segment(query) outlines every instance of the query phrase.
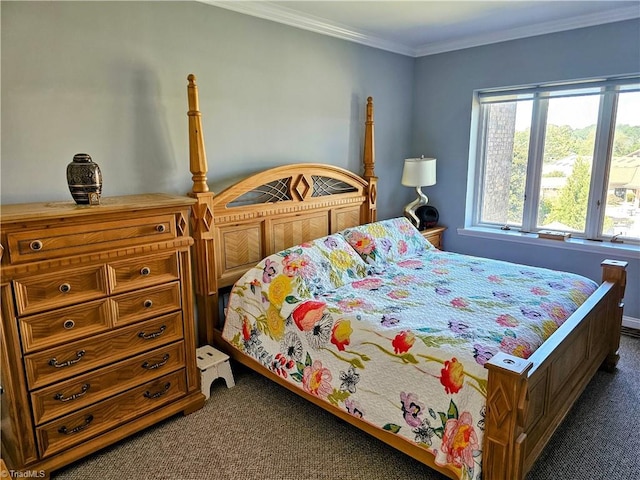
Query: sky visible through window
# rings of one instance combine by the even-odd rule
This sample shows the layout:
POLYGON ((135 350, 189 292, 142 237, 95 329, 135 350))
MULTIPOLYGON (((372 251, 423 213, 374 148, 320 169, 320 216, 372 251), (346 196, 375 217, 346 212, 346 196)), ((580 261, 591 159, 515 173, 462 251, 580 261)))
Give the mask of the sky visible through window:
MULTIPOLYGON (((549 111, 548 123, 556 125, 567 125, 575 129, 582 128, 592 125, 590 112, 598 108, 599 100, 599 96, 595 95, 593 96, 583 97, 584 101, 580 107, 575 107, 571 109, 549 111)), ((640 94, 626 95, 625 103, 628 108, 618 109, 617 124, 622 125, 640 126, 640 115, 636 114, 640 111, 640 94)), ((522 101, 518 103, 516 123, 516 131, 522 131, 530 127, 533 103, 532 101, 522 101)))

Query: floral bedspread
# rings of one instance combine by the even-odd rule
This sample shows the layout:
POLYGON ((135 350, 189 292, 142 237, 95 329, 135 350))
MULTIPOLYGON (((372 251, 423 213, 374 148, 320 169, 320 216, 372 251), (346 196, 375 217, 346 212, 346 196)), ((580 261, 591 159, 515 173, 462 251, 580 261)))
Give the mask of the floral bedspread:
POLYGON ((380 428, 401 435, 434 453, 436 463, 454 468, 461 479, 480 479, 487 377, 483 364, 500 350, 527 359, 597 287, 596 283, 578 275, 438 251, 399 218, 340 235, 334 235, 292 248, 266 258, 237 282, 231 293, 223 335, 234 346, 286 380, 306 391, 380 428))

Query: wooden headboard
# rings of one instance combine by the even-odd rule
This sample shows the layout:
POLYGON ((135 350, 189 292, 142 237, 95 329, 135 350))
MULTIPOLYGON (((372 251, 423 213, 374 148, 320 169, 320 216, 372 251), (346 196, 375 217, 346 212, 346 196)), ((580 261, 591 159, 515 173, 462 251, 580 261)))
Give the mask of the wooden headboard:
POLYGON ((202 130, 202 117, 199 110, 198 89, 195 76, 191 74, 188 79, 190 166, 193 184, 190 196, 196 199, 191 215, 191 233, 194 239, 194 262, 199 344, 214 344, 214 331, 221 327, 220 290, 231 286, 248 270, 266 256, 297 244, 330 234, 355 225, 376 221, 377 178, 374 172, 374 130, 372 97, 367 98, 363 153, 364 172, 361 176, 339 167, 315 163, 303 163, 284 165, 254 174, 216 193, 210 191, 207 177, 208 169, 202 130))

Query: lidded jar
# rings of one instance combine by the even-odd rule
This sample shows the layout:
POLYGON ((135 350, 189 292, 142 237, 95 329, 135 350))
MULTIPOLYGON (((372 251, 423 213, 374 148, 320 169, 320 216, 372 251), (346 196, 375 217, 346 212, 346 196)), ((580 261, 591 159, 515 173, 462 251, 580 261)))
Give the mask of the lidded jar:
POLYGON ((90 205, 99 204, 102 187, 102 176, 100 168, 97 163, 93 162, 89 154, 83 153, 74 154, 73 161, 67 165, 67 180, 70 192, 76 203, 82 205, 90 205))

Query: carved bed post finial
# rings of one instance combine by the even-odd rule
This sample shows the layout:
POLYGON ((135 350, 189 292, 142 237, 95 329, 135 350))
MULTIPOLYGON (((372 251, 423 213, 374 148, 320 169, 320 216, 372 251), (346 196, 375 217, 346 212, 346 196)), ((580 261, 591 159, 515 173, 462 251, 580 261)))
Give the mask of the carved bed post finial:
POLYGON ((364 169, 363 178, 369 182, 367 194, 368 198, 368 203, 365 222, 373 222, 377 220, 377 178, 375 175, 375 159, 374 136, 373 103, 372 97, 367 97, 364 145, 363 152, 363 161, 364 169))
POLYGON ((199 108, 198 89, 195 75, 191 74, 188 77, 188 101, 190 170, 192 174, 193 186, 189 196, 195 198, 196 202, 191 209, 191 234, 194 240, 193 251, 198 261, 194 262, 195 271, 194 280, 197 309, 199 344, 204 345, 213 343, 215 325, 213 319, 217 319, 218 307, 218 288, 215 270, 215 248, 213 231, 215 220, 213 210, 213 192, 210 192, 207 183, 207 163, 199 108))
POLYGON ((363 177, 368 178, 375 176, 374 170, 375 162, 374 139, 373 103, 372 97, 367 98, 365 129, 364 148, 363 161, 364 169, 363 177))
POLYGON ((207 162, 201 123, 201 114, 199 110, 198 89, 195 75, 191 74, 188 77, 188 101, 189 109, 188 113, 189 121, 190 170, 192 174, 193 185, 192 190, 193 193, 202 193, 210 191, 207 184, 207 162))

